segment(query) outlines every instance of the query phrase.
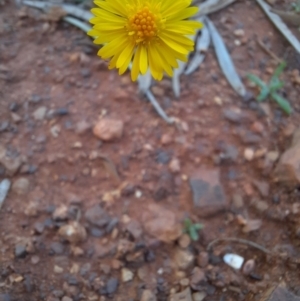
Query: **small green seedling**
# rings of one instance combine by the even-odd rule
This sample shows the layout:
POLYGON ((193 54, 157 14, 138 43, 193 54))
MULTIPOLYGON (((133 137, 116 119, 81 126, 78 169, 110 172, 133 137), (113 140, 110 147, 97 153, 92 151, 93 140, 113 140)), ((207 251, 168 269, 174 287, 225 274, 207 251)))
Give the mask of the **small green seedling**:
POLYGON ((202 229, 203 227, 203 225, 198 223, 193 223, 188 217, 184 222, 184 232, 188 234, 193 241, 197 241, 199 238, 199 236, 198 231, 202 229))
POLYGON ((292 2, 292 6, 293 10, 297 13, 300 13, 300 0, 297 1, 293 3, 292 2))
POLYGON ((258 102, 260 102, 264 101, 269 97, 271 97, 281 108, 285 113, 290 114, 292 113, 292 109, 290 103, 284 98, 279 94, 277 93, 279 89, 280 89, 284 86, 284 82, 279 79, 280 76, 286 66, 286 62, 282 62, 276 69, 270 80, 268 84, 267 84, 258 77, 252 74, 247 75, 248 79, 255 83, 261 89, 260 93, 256 98, 258 102))

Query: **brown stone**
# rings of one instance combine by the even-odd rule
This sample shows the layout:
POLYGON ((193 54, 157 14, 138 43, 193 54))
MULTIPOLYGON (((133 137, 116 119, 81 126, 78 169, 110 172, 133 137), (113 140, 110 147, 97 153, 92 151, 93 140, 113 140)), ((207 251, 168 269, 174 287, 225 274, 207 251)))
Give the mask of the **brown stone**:
POLYGON ((195 267, 192 272, 192 275, 190 280, 191 286, 191 287, 196 289, 197 285, 201 282, 205 280, 206 280, 205 274, 203 270, 198 267, 195 267))
POLYGON ((200 252, 198 256, 197 257, 197 263, 200 267, 204 268, 208 265, 209 261, 209 254, 206 252, 200 252))
POLYGON ((261 196, 266 197, 270 196, 269 195, 269 184, 267 182, 263 181, 253 180, 252 182, 259 192, 260 192, 261 196))
POLYGON ((143 291, 142 294, 142 295, 140 300, 143 301, 156 301, 157 299, 154 293, 150 290, 147 290, 147 289, 143 291))
POLYGON ((146 233, 155 238, 166 243, 170 243, 174 241, 179 238, 182 233, 182 228, 181 224, 177 221, 176 214, 173 212, 164 208, 163 206, 156 204, 149 204, 142 214, 142 224, 144 227, 146 233))
POLYGON ((59 229, 58 234, 63 238, 71 243, 76 244, 81 242, 85 240, 87 236, 87 234, 85 228, 77 222, 75 221, 73 221, 68 224, 63 226, 59 229))
POLYGON ((190 288, 186 288, 186 289, 179 293, 177 293, 173 295, 170 297, 170 301, 192 301, 192 297, 190 288))
POLYGON ((292 145, 281 155, 280 159, 275 171, 275 175, 278 181, 290 187, 296 186, 300 184, 300 137, 299 139, 300 133, 300 128, 294 132, 292 145))
POLYGON ((12 191, 13 191, 19 195, 25 195, 29 192, 30 184, 29 180, 26 178, 19 178, 13 183, 12 187, 12 191))
POLYGON ((107 118, 103 118, 94 126, 93 131, 94 135, 104 141, 112 141, 121 138, 123 133, 123 128, 124 126, 123 121, 116 119, 107 118))
POLYGON ((191 239, 189 235, 185 234, 183 234, 180 238, 178 242, 181 248, 185 249, 190 245, 191 241, 191 239))
POLYGON ((187 250, 177 249, 175 252, 174 257, 174 261, 177 267, 182 270, 185 270, 192 266, 194 262, 194 256, 191 252, 187 250))

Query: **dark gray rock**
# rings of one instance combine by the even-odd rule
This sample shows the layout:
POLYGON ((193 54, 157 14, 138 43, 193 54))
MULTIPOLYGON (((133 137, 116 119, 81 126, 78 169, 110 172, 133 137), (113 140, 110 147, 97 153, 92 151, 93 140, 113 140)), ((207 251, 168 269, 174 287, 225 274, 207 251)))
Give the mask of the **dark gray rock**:
POLYGON ((91 269, 91 263, 88 262, 88 263, 83 264, 81 268, 80 269, 80 274, 81 276, 85 276, 91 269))
POLYGON ((226 196, 222 185, 220 181, 220 173, 218 169, 206 170, 208 169, 199 169, 190 179, 190 184, 192 192, 192 197, 195 209, 200 209, 197 211, 202 217, 206 216, 213 215, 225 209, 228 205, 226 196))
POLYGON ((9 126, 9 122, 7 121, 2 121, 0 124, 0 132, 4 132, 4 131, 8 130, 9 126))
POLYGON ((53 242, 52 244, 51 242, 50 249, 50 254, 61 255, 64 253, 64 249, 65 249, 63 244, 59 242, 53 242))
POLYGON ((9 106, 9 110, 12 112, 16 112, 20 107, 20 105, 18 103, 14 102, 12 102, 9 106))
POLYGON ((114 294, 116 291, 118 287, 119 283, 118 279, 116 278, 111 278, 107 281, 106 286, 106 290, 107 294, 114 294))
POLYGON ((32 165, 26 164, 22 166, 20 170, 20 173, 23 174, 33 174, 37 171, 38 167, 36 165, 32 165))
POLYGON ((241 139, 244 144, 256 144, 260 142, 261 142, 262 138, 259 136, 255 134, 250 131, 241 131, 239 134, 239 135, 241 139))
POLYGON ((112 218, 108 224, 105 229, 105 232, 108 234, 116 227, 119 222, 119 219, 115 217, 116 218, 112 218))
POLYGON ((43 233, 45 227, 44 223, 38 222, 36 222, 34 226, 34 228, 35 232, 39 234, 43 233))
POLYGON ((0 294, 0 301, 11 301, 12 299, 9 294, 0 294))
POLYGON ((53 296, 57 298, 62 298, 64 294, 65 293, 61 290, 56 290, 52 291, 53 296))
POLYGON ((126 225, 126 229, 134 238, 134 239, 138 240, 141 236, 143 232, 142 226, 141 225, 138 221, 134 220, 132 220, 127 224, 126 225))
POLYGON ((27 255, 26 246, 25 244, 20 244, 22 243, 18 244, 15 247, 15 256, 18 258, 23 258, 27 255))
POLYGON ((98 205, 94 205, 86 211, 85 216, 86 220, 93 225, 100 227, 103 227, 107 225, 111 220, 111 218, 105 210, 98 205))
POLYGON ((29 276, 28 274, 24 276, 25 280, 24 278, 24 283, 25 289, 27 293, 32 293, 33 291, 33 282, 30 276, 30 274, 29 276))
POLYGON ((83 78, 87 78, 91 76, 91 71, 90 70, 86 68, 82 68, 80 71, 81 75, 83 78))
POLYGON ((241 123, 243 121, 243 117, 241 113, 241 112, 235 110, 229 109, 224 109, 223 111, 223 115, 225 119, 229 120, 230 122, 237 123, 241 123))
POLYGON ((101 229, 95 227, 91 227, 93 228, 90 228, 89 232, 91 236, 99 238, 105 235, 105 231, 101 229))
POLYGON ((38 103, 42 101, 43 99, 43 97, 39 95, 33 94, 29 99, 30 102, 34 103, 38 103))
POLYGON ((163 171, 160 176, 153 196, 156 201, 160 201, 164 199, 170 195, 173 190, 174 192, 174 185, 173 176, 170 172, 164 171, 163 171))
POLYGON ((69 114, 69 112, 68 108, 67 108, 61 107, 63 108, 59 108, 55 110, 54 115, 57 116, 64 116, 69 114))
POLYGON ((171 154, 169 152, 161 150, 157 150, 156 155, 156 162, 162 164, 168 164, 170 162, 171 158, 171 154))

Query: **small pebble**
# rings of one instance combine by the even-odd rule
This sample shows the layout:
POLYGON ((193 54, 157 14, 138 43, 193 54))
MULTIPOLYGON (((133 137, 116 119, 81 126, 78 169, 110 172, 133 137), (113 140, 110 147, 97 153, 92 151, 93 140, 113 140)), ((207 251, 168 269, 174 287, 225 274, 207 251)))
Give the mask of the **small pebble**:
POLYGON ((53 273, 59 274, 63 273, 63 268, 59 266, 55 265, 53 271, 55 272, 53 273))
POLYGON ((219 97, 215 97, 214 100, 214 102, 220 106, 224 103, 223 102, 221 98, 219 97))
POLYGON ((184 234, 180 237, 179 242, 179 244, 181 248, 185 249, 190 245, 191 241, 190 237, 188 236, 190 235, 184 234))
POLYGON ((110 278, 107 282, 106 287, 106 291, 109 295, 115 293, 118 287, 119 283, 118 279, 116 278, 110 278))
POLYGON ((253 271, 255 267, 255 263, 254 259, 251 259, 247 261, 246 262, 244 265, 242 270, 244 275, 248 275, 253 272, 253 271))
POLYGON ((244 152, 244 158, 248 161, 252 161, 252 160, 254 157, 254 150, 250 148, 246 148, 244 152))
POLYGON ((239 269, 242 267, 244 260, 244 258, 236 254, 225 254, 223 258, 224 262, 233 268, 238 270, 239 269))
POLYGON ((184 278, 180 280, 180 284, 182 287, 186 287, 189 286, 190 282, 188 278, 184 278))
POLYGON ((241 37, 245 35, 245 33, 243 29, 238 29, 234 31, 234 35, 238 37, 241 37))
POLYGON ((31 258, 31 263, 35 265, 40 262, 40 258, 36 255, 33 255, 31 258))
POLYGON ((132 280, 134 276, 133 272, 126 268, 122 268, 121 273, 122 277, 122 281, 124 282, 128 282, 132 280))

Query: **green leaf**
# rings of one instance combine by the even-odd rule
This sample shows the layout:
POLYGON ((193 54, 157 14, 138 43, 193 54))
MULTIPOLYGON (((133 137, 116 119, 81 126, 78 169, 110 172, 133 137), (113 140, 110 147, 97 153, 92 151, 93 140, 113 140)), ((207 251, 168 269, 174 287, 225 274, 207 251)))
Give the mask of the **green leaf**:
POLYGON ((199 230, 203 229, 203 225, 201 224, 194 224, 194 228, 197 230, 199 230))
POLYGON ((284 86, 284 82, 279 80, 278 78, 273 79, 275 80, 271 79, 269 87, 270 91, 270 92, 274 92, 280 89, 284 86))
POLYGON ((290 103, 288 101, 278 94, 274 92, 271 95, 272 97, 282 109, 283 111, 289 115, 292 113, 292 109, 290 103))
POLYGON ((184 220, 184 232, 189 234, 190 238, 194 241, 197 241, 199 238, 198 231, 203 228, 203 225, 198 223, 194 224, 193 223, 189 218, 188 218, 184 220))
POLYGON ((185 231, 189 231, 189 229, 192 225, 192 224, 191 220, 187 218, 187 219, 184 220, 184 225, 185 231))
POLYGON ((199 238, 199 236, 197 230, 196 231, 195 227, 192 226, 190 229, 189 234, 190 232, 190 236, 193 241, 197 241, 199 238))
POLYGON ((281 74, 286 66, 287 65, 286 62, 282 61, 284 62, 281 62, 277 68, 275 70, 271 80, 272 80, 272 79, 277 77, 278 78, 281 74))
POLYGON ((253 82, 262 89, 266 87, 267 87, 266 83, 263 82, 260 78, 255 75, 251 74, 248 74, 247 76, 249 80, 251 80, 253 82))
POLYGON ((270 92, 270 91, 269 87, 265 86, 267 87, 262 88, 260 93, 258 97, 257 96, 257 101, 259 101, 260 102, 265 100, 268 96, 270 92))

